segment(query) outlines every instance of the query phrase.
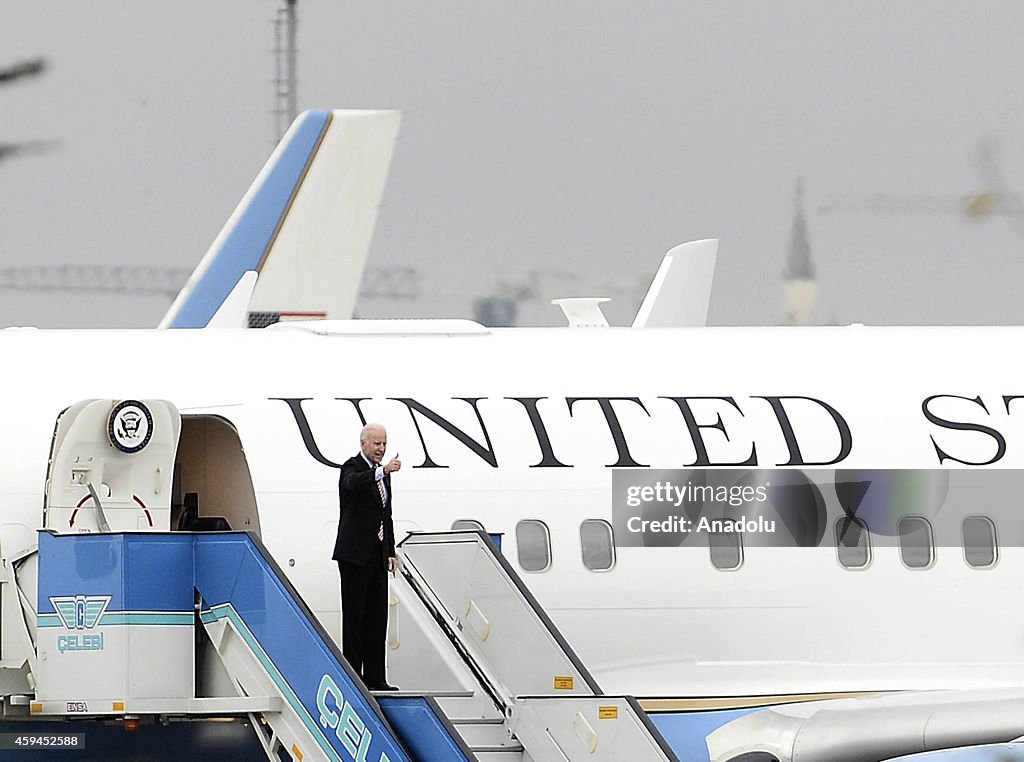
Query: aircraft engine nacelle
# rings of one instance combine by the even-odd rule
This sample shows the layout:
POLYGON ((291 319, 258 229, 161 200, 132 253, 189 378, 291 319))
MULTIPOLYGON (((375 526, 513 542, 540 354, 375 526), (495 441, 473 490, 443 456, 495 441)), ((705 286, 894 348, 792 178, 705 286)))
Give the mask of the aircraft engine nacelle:
POLYGON ((58 418, 49 461, 44 508, 44 527, 62 533, 80 533, 114 531, 167 531, 170 527, 171 499, 175 458, 181 429, 180 415, 172 404, 163 400, 105 400, 83 400, 66 409, 58 418))

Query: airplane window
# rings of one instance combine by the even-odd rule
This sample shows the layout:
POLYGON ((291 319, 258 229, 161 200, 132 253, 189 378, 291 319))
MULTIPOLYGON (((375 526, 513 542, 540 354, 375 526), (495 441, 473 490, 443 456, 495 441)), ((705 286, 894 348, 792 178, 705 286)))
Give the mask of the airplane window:
POLYGON ((902 518, 898 526, 901 556, 905 565, 913 569, 921 569, 929 567, 934 560, 932 529, 928 521, 924 518, 911 516, 902 518))
POLYGON ((478 521, 470 519, 457 519, 451 525, 451 530, 456 531, 474 531, 472 530, 486 531, 483 524, 478 521))
POLYGON ((582 522, 580 526, 580 539, 583 563, 586 568, 593 571, 603 571, 611 569, 614 564, 614 553, 612 527, 607 521, 593 519, 589 519, 582 522))
POLYGON ((522 520, 516 524, 516 537, 518 560, 521 567, 527 572, 538 572, 546 570, 550 566, 551 560, 550 537, 546 524, 537 520, 522 520))
POLYGON ((711 560, 716 569, 727 570, 737 569, 742 563, 742 552, 740 536, 739 532, 707 532, 708 537, 711 560))
POLYGON ((843 516, 836 521, 835 528, 836 544, 839 561, 844 568, 857 569, 866 567, 870 560, 869 533, 865 523, 860 519, 843 516))
POLYGON ((991 520, 983 516, 967 516, 962 523, 962 530, 965 561, 972 567, 979 568, 992 567, 997 559, 997 547, 995 527, 991 520))

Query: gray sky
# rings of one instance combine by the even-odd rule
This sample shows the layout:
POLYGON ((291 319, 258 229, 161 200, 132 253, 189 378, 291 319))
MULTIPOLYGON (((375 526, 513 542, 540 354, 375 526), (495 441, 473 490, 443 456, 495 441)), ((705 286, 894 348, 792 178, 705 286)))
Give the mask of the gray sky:
MULTIPOLYGON (((804 177, 807 223, 820 283, 818 318, 873 323, 1024 323, 1024 217, 972 220, 958 214, 821 212, 819 206, 836 194, 964 195, 994 188, 977 155, 982 140, 997 141, 995 165, 1008 191, 1024 193, 1024 93, 1019 82, 1024 5, 1018 2, 632 2, 440 2, 299 0, 299 107, 400 108, 404 121, 371 253, 372 266, 416 265, 433 297, 416 304, 366 304, 362 313, 468 316, 470 299, 535 270, 579 273, 576 286, 554 273, 541 279, 560 296, 652 274, 666 250, 687 239, 721 238, 710 320, 721 325, 780 322, 780 276, 789 242, 795 180, 804 177)), ((66 264, 144 264, 191 268, 201 257, 272 149, 273 0, 93 0, 87 3, 1 0, 0 67, 42 54, 50 65, 45 75, 0 88, 0 144, 33 139, 60 140, 59 151, 0 161, 0 268, 66 264)), ((0 325, 154 326, 170 302, 160 297, 84 296, 0 290, 0 325)), ((633 305, 620 305, 609 313, 621 323, 633 305)))

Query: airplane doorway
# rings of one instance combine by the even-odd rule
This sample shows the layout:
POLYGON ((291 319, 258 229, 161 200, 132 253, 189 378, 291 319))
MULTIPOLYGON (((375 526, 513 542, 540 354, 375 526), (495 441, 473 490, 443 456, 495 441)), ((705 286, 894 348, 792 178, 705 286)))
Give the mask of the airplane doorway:
POLYGON ((171 524, 173 530, 192 531, 239 530, 253 532, 260 537, 260 521, 250 471, 238 433, 234 426, 223 417, 210 415, 182 415, 180 440, 174 470, 171 524))

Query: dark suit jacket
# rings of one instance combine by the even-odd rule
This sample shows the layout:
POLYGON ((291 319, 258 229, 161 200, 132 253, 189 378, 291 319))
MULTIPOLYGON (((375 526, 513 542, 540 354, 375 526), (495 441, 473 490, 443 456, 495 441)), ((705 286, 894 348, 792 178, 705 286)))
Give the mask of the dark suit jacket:
POLYGON ((380 563, 387 569, 387 558, 395 555, 395 542, 392 515, 392 491, 389 473, 384 475, 383 480, 388 494, 386 505, 382 506, 379 490, 375 478, 375 469, 371 468, 360 453, 345 461, 341 468, 339 480, 339 494, 340 514, 338 532, 332 558, 361 566, 380 563), (384 529, 383 543, 378 542, 377 535, 382 520, 384 529))

